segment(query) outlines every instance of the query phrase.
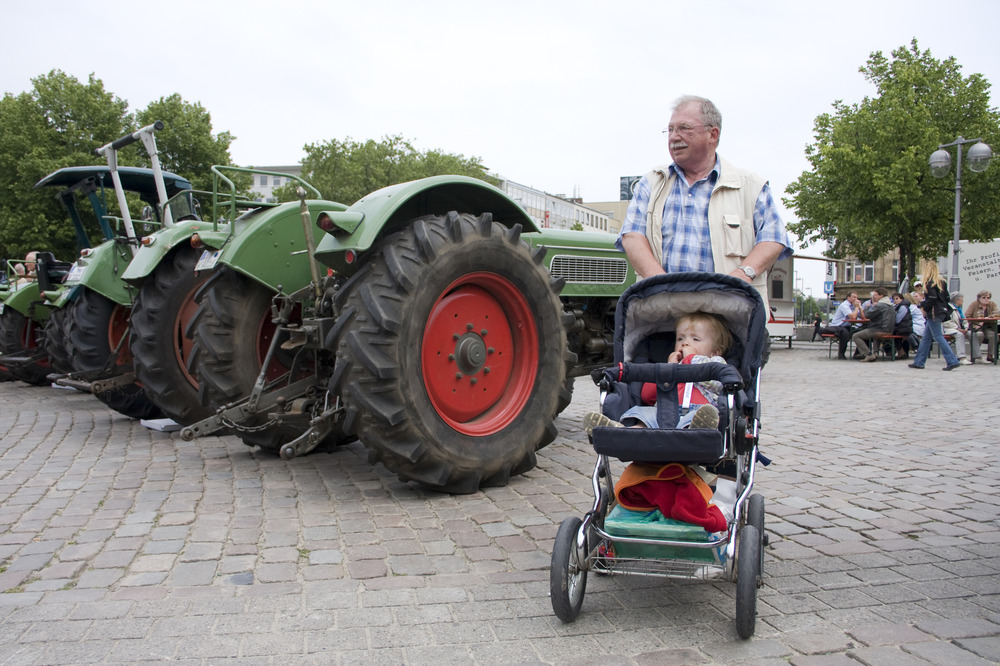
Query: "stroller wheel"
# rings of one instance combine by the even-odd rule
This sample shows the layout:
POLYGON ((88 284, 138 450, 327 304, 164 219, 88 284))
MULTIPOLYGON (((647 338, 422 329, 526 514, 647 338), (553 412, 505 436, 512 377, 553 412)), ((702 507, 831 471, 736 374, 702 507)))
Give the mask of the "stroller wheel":
POLYGON ((762 536, 755 525, 748 524, 740 531, 737 567, 736 616, 737 634, 743 639, 748 639, 754 634, 757 609, 757 590, 761 582, 760 565, 760 557, 762 546, 762 536))
POLYGON ((760 568, 760 575, 763 576, 764 570, 764 548, 767 543, 767 536, 764 528, 765 520, 765 502, 763 496, 755 493, 750 496, 748 501, 747 518, 747 524, 756 527, 760 537, 760 554, 759 558, 760 568))
POLYGON ((588 553, 586 534, 582 536, 584 542, 582 547, 578 546, 577 540, 582 522, 579 518, 569 517, 561 523, 554 542, 550 572, 550 596, 554 612, 559 619, 565 623, 573 622, 580 613, 586 588, 587 572, 583 565, 588 553))

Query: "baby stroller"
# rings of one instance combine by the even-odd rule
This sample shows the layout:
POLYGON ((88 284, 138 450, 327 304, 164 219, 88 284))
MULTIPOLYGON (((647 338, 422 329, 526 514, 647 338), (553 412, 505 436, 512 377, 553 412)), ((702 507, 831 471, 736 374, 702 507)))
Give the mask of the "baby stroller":
POLYGON ((598 456, 592 478, 595 501, 582 520, 572 516, 561 523, 553 547, 549 589, 554 612, 563 622, 573 622, 581 611, 588 571, 694 579, 724 579, 736 582, 736 620, 739 637, 748 639, 755 630, 757 589, 763 584, 764 497, 752 493, 755 464, 758 460, 759 397, 761 358, 766 339, 764 303, 754 288, 731 276, 711 273, 677 273, 654 276, 630 286, 618 301, 615 318, 614 358, 617 365, 593 373, 600 390, 602 414, 617 421, 629 407, 639 404, 642 382, 655 382, 659 428, 593 427, 591 442, 598 456), (736 502, 724 531, 709 534, 705 528, 662 518, 658 511, 649 512, 656 520, 629 521, 637 514, 623 510, 616 500, 610 458, 625 462, 701 464, 718 475, 736 479, 736 502), (724 320, 735 341, 725 356, 727 362, 690 365, 663 362, 674 348, 674 333, 679 316, 698 311, 714 313, 724 320), (678 420, 678 383, 717 380, 724 386, 717 403, 720 412, 719 429, 672 429, 678 420))

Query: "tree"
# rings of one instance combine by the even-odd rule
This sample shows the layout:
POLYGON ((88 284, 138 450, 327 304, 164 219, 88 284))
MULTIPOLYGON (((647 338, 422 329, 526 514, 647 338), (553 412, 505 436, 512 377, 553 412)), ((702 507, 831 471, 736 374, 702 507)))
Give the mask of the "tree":
MULTIPOLYGON (((51 188, 37 190, 33 187, 41 178, 62 167, 105 164, 105 160, 93 153, 95 149, 155 120, 164 120, 165 128, 157 133, 157 143, 163 168, 189 179, 195 188, 211 189, 210 167, 214 164, 232 164, 228 149, 234 137, 226 131, 213 136, 210 115, 200 104, 187 103, 177 94, 161 98, 134 115, 128 112, 128 103, 105 90, 103 83, 92 74, 85 84, 58 69, 32 80, 32 90, 16 95, 6 93, 0 103, 0 257, 17 258, 32 250, 48 250, 65 259, 74 257, 77 251, 74 232, 51 188)), ((119 165, 148 166, 150 162, 141 144, 134 144, 119 152, 119 165)), ((98 227, 87 206, 80 206, 92 243, 101 239, 98 227)), ((117 202, 114 196, 108 195, 109 212, 116 214, 117 202)))
MULTIPOLYGON (((399 135, 385 137, 379 142, 372 140, 361 142, 350 139, 339 141, 335 139, 305 146, 306 156, 302 161, 303 177, 320 191, 324 197, 349 205, 373 191, 390 185, 435 175, 454 174, 470 176, 496 184, 496 179, 487 175, 486 170, 477 157, 467 158, 434 150, 423 153, 416 150, 410 142, 399 135)), ((274 191, 275 198, 281 202, 295 199, 295 186, 290 184, 274 191)))
MULTIPOLYGON (((935 60, 928 50, 921 52, 915 39, 909 45, 892 51, 892 61, 876 50, 859 71, 877 88, 878 96, 850 106, 835 100, 833 114, 821 114, 814 122, 814 142, 805 149, 812 168, 787 187, 784 203, 797 213, 799 220, 788 227, 808 243, 821 239, 830 243, 829 255, 837 259, 852 256, 869 262, 897 248, 901 255, 900 271, 914 276, 917 258, 943 255, 953 234, 954 184, 953 177, 940 180, 931 177, 927 159, 938 146, 959 136, 978 137, 996 147, 1000 138, 1000 114, 989 106, 990 83, 977 73, 964 78, 955 59, 935 60)), ((1000 234, 1000 173, 995 165, 982 174, 963 173, 962 238, 984 241, 1000 234)))
MULTIPOLYGON (((0 103, 0 256, 8 258, 20 257, 30 250, 50 249, 63 257, 75 256, 75 235, 60 204, 56 201, 51 190, 35 190, 34 186, 41 178, 61 167, 101 163, 93 150, 108 141, 118 138, 128 125, 127 103, 105 90, 102 82, 91 75, 86 85, 57 69, 33 80, 33 90, 16 95, 6 93, 0 103)), ((91 233, 98 233, 95 220, 91 233)))

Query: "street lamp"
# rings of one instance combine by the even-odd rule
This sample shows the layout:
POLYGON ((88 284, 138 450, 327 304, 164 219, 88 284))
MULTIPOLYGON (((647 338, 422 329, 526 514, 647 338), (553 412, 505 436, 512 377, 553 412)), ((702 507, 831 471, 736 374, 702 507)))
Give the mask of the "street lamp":
POLYGON ((954 294, 959 288, 958 266, 961 217, 961 201, 962 147, 966 144, 974 144, 968 151, 967 156, 969 167, 973 172, 982 172, 986 170, 993 156, 991 149, 987 144, 983 143, 981 138, 967 140, 960 136, 951 143, 939 145, 939 149, 932 153, 929 160, 931 174, 936 178, 943 178, 949 173, 951 165, 951 155, 947 148, 957 146, 957 152, 955 199, 954 234, 952 252, 952 267, 949 282, 949 291, 954 294))

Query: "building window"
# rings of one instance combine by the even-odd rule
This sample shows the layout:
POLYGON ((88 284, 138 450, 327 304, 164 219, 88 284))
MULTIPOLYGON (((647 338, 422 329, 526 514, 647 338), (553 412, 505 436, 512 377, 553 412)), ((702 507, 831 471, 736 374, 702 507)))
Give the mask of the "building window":
POLYGON ((853 282, 858 283, 873 283, 875 280, 875 267, 874 262, 865 263, 859 262, 847 262, 845 265, 845 282, 849 283, 853 282))
POLYGON ((892 265, 891 280, 894 284, 898 285, 899 281, 899 260, 893 260, 892 265))
POLYGON ((268 183, 268 179, 267 175, 260 175, 260 186, 263 187, 267 187, 268 183))

